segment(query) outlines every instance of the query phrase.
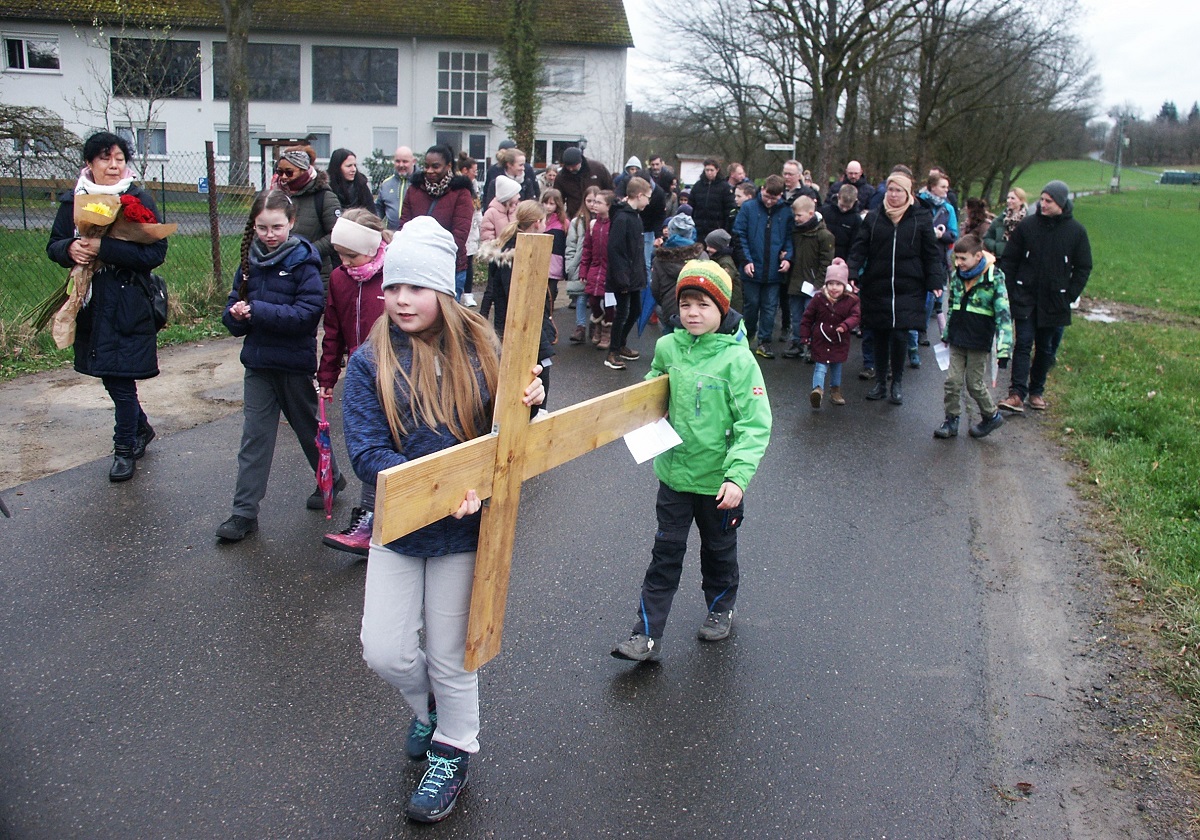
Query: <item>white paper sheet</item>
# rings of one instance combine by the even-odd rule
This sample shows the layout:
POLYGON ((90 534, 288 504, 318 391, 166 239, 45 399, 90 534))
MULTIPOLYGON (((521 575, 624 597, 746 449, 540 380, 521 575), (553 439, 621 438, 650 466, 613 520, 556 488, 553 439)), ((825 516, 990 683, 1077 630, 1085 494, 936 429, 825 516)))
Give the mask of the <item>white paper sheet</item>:
POLYGON ((610 293, 606 292, 604 296, 603 306, 607 308, 616 306, 617 302, 615 293, 610 293))
POLYGON ((950 348, 947 344, 939 342, 934 347, 936 363, 942 371, 948 370, 950 365, 950 348))
POLYGON ((666 451, 682 443, 681 439, 669 423, 668 419, 664 417, 655 422, 634 430, 624 435, 625 442, 634 458, 637 464, 641 464, 666 451))
POLYGON ((815 294, 816 289, 812 283, 808 281, 804 281, 802 284, 801 291, 802 293, 811 297, 815 294))

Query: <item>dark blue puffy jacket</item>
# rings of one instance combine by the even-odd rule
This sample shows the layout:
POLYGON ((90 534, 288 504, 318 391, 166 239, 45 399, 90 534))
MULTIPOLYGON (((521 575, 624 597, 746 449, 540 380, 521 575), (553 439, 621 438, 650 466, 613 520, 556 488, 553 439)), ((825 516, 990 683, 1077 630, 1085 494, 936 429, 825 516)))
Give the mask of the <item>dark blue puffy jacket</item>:
POLYGON ((251 304, 251 319, 239 321, 230 316, 229 309, 241 299, 242 271, 236 272, 222 321, 233 336, 246 336, 240 357, 244 366, 253 369, 269 369, 312 374, 317 369, 316 330, 324 309, 325 298, 321 272, 321 256, 313 245, 304 238, 294 235, 273 251, 265 252, 257 239, 252 245, 249 257, 250 268, 245 299, 251 304))

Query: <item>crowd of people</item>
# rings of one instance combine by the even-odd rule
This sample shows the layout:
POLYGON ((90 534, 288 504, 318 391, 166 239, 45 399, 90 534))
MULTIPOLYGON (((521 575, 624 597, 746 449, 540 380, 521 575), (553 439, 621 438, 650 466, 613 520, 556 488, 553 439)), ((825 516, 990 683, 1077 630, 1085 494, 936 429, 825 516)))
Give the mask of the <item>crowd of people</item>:
MULTIPOLYGON (((325 545, 368 558, 362 640, 366 663, 397 689, 413 711, 404 751, 428 766, 406 809, 412 819, 433 823, 448 815, 467 780, 468 759, 479 749, 478 680, 463 664, 481 502, 470 490, 453 516, 384 545, 371 542, 378 472, 488 433, 506 323, 517 233, 549 233, 553 238, 539 351, 524 398, 532 413, 545 410, 559 337, 552 312, 562 284, 575 316, 568 344, 600 349, 603 366, 620 372, 642 355, 628 344, 633 327, 657 321, 661 331, 647 377, 668 375, 672 424, 683 442, 655 458, 658 526, 631 633, 611 655, 634 662, 658 659, 693 520, 698 525, 706 617, 696 635, 708 643, 730 635, 738 587, 737 537, 746 493, 771 436, 771 410, 760 365, 775 358, 777 314, 784 357, 812 363, 811 407, 846 406, 841 377, 858 335, 869 399, 902 405, 905 369, 918 367, 933 323, 947 371, 939 439, 957 436, 964 384, 981 417, 968 433, 983 438, 1004 423, 1002 411, 1045 410, 1046 377, 1092 265, 1088 239, 1062 181, 1049 182, 1031 210, 1018 188, 1008 192, 1004 214, 993 217, 979 198, 960 209, 946 173, 935 166, 923 180, 899 164, 874 186, 854 160, 823 197, 795 159, 755 184, 740 164, 705 160, 701 176, 686 190, 660 156, 631 157, 617 177, 573 146, 539 175, 513 141, 506 140, 480 186, 477 161, 437 143, 420 160, 407 146, 395 150, 394 171, 373 195, 351 151, 339 148, 320 172, 311 146, 282 149, 269 186, 254 198, 222 320, 232 335, 243 337, 244 419, 230 516, 215 531, 222 542, 237 543, 257 530, 282 412, 313 470, 319 469, 318 416, 345 371, 342 405, 347 450, 361 489, 346 529, 324 536, 325 545), (994 401, 987 383, 991 358, 1012 373, 1007 398, 994 401), (475 301, 475 259, 486 264, 486 287, 475 301)), ((125 139, 102 131, 87 140, 77 188, 63 197, 46 252, 63 267, 95 265, 91 296, 78 318, 75 369, 101 379, 115 406, 113 482, 130 480, 155 433, 138 400, 136 381, 158 374, 154 314, 141 279, 166 259, 166 239, 147 245, 79 234, 73 215, 74 194, 128 195, 155 212, 152 196, 136 184, 125 139)), ((330 455, 330 487, 314 489, 305 504, 319 509, 348 482, 330 455)))

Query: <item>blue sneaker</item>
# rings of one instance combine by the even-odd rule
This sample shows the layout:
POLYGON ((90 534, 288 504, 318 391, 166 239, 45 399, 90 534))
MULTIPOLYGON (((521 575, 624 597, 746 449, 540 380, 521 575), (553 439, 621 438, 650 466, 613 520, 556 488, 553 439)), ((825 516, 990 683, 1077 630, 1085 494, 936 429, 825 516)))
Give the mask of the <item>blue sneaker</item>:
POLYGON ((420 761, 425 758, 430 748, 437 721, 437 711, 430 709, 429 714, 430 720, 428 724, 421 722, 419 718, 415 716, 409 728, 405 744, 405 752, 409 759, 415 761, 420 761))
POLYGON ((431 744, 428 754, 429 765, 420 783, 410 799, 405 813, 412 820, 425 823, 434 823, 446 818, 452 811, 458 797, 467 784, 469 754, 451 746, 435 742, 431 744))

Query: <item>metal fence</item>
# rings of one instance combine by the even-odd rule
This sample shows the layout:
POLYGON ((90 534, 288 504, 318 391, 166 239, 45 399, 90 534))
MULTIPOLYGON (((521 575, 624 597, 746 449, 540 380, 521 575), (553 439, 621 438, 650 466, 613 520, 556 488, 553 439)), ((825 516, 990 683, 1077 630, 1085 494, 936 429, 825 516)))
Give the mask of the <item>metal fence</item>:
MULTIPOLYGON (((172 155, 169 161, 148 160, 138 181, 151 194, 165 221, 179 226, 170 238, 167 259, 158 272, 166 279, 172 299, 172 320, 186 320, 210 312, 221 305, 236 265, 241 239, 255 187, 227 187, 226 165, 200 153, 172 155)), ((67 270, 49 260, 44 250, 59 206, 58 195, 75 187, 80 166, 23 157, 0 158, 0 359, 47 349, 45 337, 35 337, 27 322, 29 314, 66 281, 67 270)), ((251 178, 257 182, 258 167, 251 167, 251 178)))

